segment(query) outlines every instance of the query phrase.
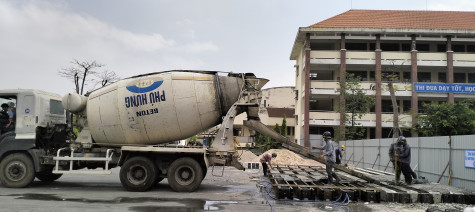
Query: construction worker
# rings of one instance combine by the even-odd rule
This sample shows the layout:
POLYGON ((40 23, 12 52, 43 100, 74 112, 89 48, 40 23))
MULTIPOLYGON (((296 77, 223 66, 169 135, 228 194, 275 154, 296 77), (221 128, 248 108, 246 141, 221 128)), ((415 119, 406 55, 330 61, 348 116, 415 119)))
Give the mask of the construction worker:
POLYGON ((264 175, 265 176, 267 176, 267 171, 268 169, 267 162, 272 170, 273 168, 272 164, 271 162, 272 158, 276 158, 277 157, 277 153, 271 153, 273 154, 265 153, 264 153, 260 159, 261 164, 262 164, 264 175))
POLYGON ((345 151, 345 147, 346 146, 342 145, 341 146, 335 149, 336 160, 336 164, 341 164, 342 156, 343 153, 341 152, 345 151))
POLYGON ((395 168, 396 180, 396 184, 400 183, 399 182, 401 172, 403 173, 405 180, 406 184, 412 184, 412 177, 416 175, 415 174, 412 170, 410 166, 411 158, 411 149, 404 136, 400 136, 397 141, 396 143, 391 144, 389 151, 389 154, 390 160, 395 168))
POLYGON ((333 141, 331 139, 331 132, 327 131, 323 133, 323 138, 325 142, 324 146, 318 147, 312 147, 312 149, 317 149, 324 150, 324 153, 319 157, 325 160, 326 164, 326 170, 328 177, 328 184, 332 184, 334 182, 333 181, 332 177, 336 179, 336 183, 340 183, 340 179, 333 171, 333 165, 336 161, 336 158, 335 149, 333 145, 333 141))

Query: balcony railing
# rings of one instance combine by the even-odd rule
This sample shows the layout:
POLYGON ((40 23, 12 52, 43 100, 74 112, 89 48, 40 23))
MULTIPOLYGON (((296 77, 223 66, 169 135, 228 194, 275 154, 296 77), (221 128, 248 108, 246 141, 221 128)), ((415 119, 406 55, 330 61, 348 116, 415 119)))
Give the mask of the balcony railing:
MULTIPOLYGON (((310 120, 335 121, 332 123, 336 123, 339 122, 340 118, 340 113, 332 111, 323 111, 325 112, 318 111, 320 112, 311 111, 310 114, 310 120)), ((355 120, 359 123, 367 123, 363 125, 365 126, 375 126, 376 116, 377 115, 373 113, 369 113, 362 116, 361 119, 359 119, 355 120), (372 123, 373 124, 368 124, 368 123, 372 123)), ((411 115, 405 114, 399 114, 398 118, 401 126, 410 126, 412 122, 412 118, 411 115)), ((386 127, 391 127, 392 126, 393 118, 393 114, 391 113, 383 113, 381 119, 382 117, 383 126, 386 127)), ((347 114, 351 116, 351 113, 347 113, 347 114)))
MULTIPOLYGON (((329 59, 331 60, 340 59, 340 50, 315 50, 310 52, 310 59, 322 60, 329 59)), ((443 52, 417 52, 417 60, 423 62, 428 61, 426 62, 435 61, 446 62, 447 58, 447 53, 443 52)), ((346 58, 350 63, 352 59, 353 60, 368 60, 371 65, 376 56, 375 52, 369 51, 346 51, 346 58)), ((381 61, 388 61, 392 60, 399 61, 411 61, 411 52, 381 52, 381 61)), ((475 63, 475 54, 467 53, 454 53, 454 66, 458 66, 457 62, 468 62, 475 63)), ((404 65, 412 65, 408 62, 404 62, 404 65)), ((433 65, 441 65, 436 63, 433 65)))
MULTIPOLYGON (((311 89, 322 89, 335 90, 339 88, 339 84, 338 81, 318 81, 314 80, 312 81, 311 82, 311 89)), ((412 91, 413 87, 411 83, 393 83, 394 87, 396 91, 412 91)), ((376 90, 375 83, 376 82, 361 82, 360 85, 362 89, 369 90, 376 90)), ((388 90, 387 83, 382 82, 382 89, 384 90, 388 90)))

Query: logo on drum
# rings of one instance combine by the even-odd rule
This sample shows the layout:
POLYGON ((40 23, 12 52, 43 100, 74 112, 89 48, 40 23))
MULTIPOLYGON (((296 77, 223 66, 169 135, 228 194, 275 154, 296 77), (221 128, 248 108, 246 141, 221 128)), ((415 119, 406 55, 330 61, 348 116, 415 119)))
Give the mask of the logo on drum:
POLYGON ((136 93, 144 93, 152 91, 156 89, 162 85, 163 81, 163 79, 161 78, 157 78, 153 79, 149 79, 133 82, 128 85, 130 86, 126 86, 126 89, 131 92, 136 93))

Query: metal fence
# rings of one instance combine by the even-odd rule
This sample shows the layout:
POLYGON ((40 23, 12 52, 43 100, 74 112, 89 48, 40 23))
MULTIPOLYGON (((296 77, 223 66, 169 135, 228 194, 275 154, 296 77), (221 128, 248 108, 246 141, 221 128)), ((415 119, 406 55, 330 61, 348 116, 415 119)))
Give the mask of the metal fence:
MULTIPOLYGON (((468 135, 464 136, 452 136, 450 145, 448 136, 438 137, 423 137, 407 138, 407 141, 411 148, 411 166, 418 175, 424 177, 432 182, 437 182, 441 176, 440 183, 468 189, 475 190, 475 169, 465 167, 465 150, 475 150, 475 135, 468 135), (442 174, 446 165, 448 169, 442 174)), ((346 145, 346 150, 344 153, 342 163, 347 163, 362 168, 371 168, 394 173, 393 164, 389 162, 389 157, 388 153, 390 144, 396 142, 395 138, 388 139, 355 140, 351 141, 340 141, 338 145, 346 145)), ((320 146, 322 142, 320 140, 317 142, 310 142, 314 145, 320 146)))

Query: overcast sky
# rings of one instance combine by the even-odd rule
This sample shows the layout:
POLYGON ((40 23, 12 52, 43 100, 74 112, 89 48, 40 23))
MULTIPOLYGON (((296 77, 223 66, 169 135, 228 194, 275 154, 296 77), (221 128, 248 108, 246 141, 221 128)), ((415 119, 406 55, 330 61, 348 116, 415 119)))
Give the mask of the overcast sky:
POLYGON ((72 66, 70 62, 74 59, 82 61, 95 61, 107 65, 103 68, 115 72, 122 78, 152 72, 180 69, 209 70, 231 72, 254 72, 256 76, 271 79, 266 87, 293 86, 295 82, 294 67, 295 61, 288 60, 299 27, 306 27, 351 9, 436 10, 471 11, 475 10, 475 0, 400 0, 396 1, 368 0, 337 0, 331 1, 309 0, 126 0, 53 0, 48 1, 0 0, 0 89, 21 88, 39 89, 63 95, 73 91, 73 83, 59 76, 58 71, 72 66))

